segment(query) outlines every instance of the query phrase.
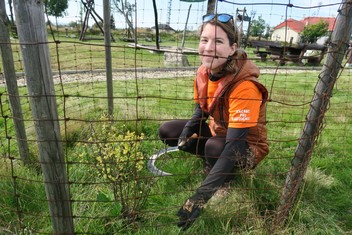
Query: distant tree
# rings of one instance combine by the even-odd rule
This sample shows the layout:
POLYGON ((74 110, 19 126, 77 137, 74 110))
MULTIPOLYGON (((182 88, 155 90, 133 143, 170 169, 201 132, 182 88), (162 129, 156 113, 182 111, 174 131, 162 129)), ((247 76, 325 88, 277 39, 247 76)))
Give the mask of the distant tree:
POLYGON ((65 11, 67 10, 68 6, 68 0, 45 0, 44 2, 46 9, 47 14, 55 17, 56 21, 56 26, 58 25, 57 22, 57 18, 65 15, 65 11))
POLYGON ((94 23, 92 26, 93 29, 99 29, 104 27, 103 22, 97 22, 99 23, 94 23))
POLYGON ((128 38, 133 38, 134 36, 134 32, 133 20, 132 16, 134 11, 135 13, 135 8, 136 8, 135 4, 131 4, 128 0, 112 0, 113 3, 118 12, 124 16, 127 27, 126 29, 128 38))
POLYGON ((271 37, 272 31, 272 27, 271 29, 270 25, 266 24, 266 30, 265 28, 264 38, 268 39, 269 38, 271 37))
POLYGON ((115 30, 116 28, 115 24, 115 20, 113 16, 112 14, 110 20, 111 18, 111 29, 115 30))
POLYGON ((306 43, 314 43, 321 37, 327 34, 328 30, 328 22, 321 20, 321 21, 315 24, 310 24, 306 25, 300 35, 301 39, 301 42, 306 43))
MULTIPOLYGON (((13 2, 12 0, 8 0, 8 7, 10 11, 10 20, 7 15, 3 17, 5 17, 7 18, 3 20, 7 21, 5 23, 5 25, 8 25, 9 29, 9 30, 11 34, 14 38, 18 38, 17 32, 17 28, 15 23, 13 11, 13 2)), ((4 3, 5 4, 5 0, 4 3)), ((5 7, 5 5, 3 6, 5 7)))
POLYGON ((250 31, 250 35, 252 36, 259 37, 263 36, 266 28, 265 20, 260 16, 259 15, 258 20, 252 20, 250 31))
POLYGON ((74 28, 78 27, 78 23, 76 21, 72 21, 68 23, 68 26, 74 28))
POLYGON ((13 13, 13 9, 12 5, 13 7, 12 0, 8 0, 8 4, 10 11, 11 25, 15 25, 15 22, 13 13))
POLYGON ((45 0, 45 4, 47 11, 48 14, 55 17, 61 17, 65 15, 65 11, 67 10, 68 6, 68 0, 45 0))

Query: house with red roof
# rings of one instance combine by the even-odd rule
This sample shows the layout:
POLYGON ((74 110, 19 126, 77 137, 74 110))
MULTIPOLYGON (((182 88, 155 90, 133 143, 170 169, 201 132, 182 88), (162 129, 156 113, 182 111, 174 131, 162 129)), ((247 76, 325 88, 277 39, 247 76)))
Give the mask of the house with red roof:
POLYGON ((276 41, 298 43, 300 42, 300 34, 303 30, 306 25, 311 24, 316 24, 320 22, 320 21, 324 21, 328 23, 328 31, 331 31, 330 32, 334 30, 335 26, 336 19, 333 17, 307 17, 301 20, 289 19, 288 19, 275 27, 274 28, 271 38, 272 41, 276 41))

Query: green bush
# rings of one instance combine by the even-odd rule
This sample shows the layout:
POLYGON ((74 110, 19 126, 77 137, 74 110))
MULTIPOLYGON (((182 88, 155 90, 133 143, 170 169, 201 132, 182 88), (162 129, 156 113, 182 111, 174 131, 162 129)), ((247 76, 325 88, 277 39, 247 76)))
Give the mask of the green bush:
POLYGON ((92 135, 88 138, 88 142, 84 143, 80 146, 80 154, 81 158, 89 163, 95 162, 92 166, 91 172, 96 174, 104 181, 108 182, 112 189, 115 201, 121 204, 121 217, 128 219, 130 221, 134 221, 137 217, 138 212, 143 206, 148 194, 148 177, 143 177, 146 161, 141 149, 141 144, 144 137, 144 133, 138 134, 128 130, 123 133, 124 128, 111 121, 108 116, 102 116, 98 122, 91 125, 89 132, 92 135))

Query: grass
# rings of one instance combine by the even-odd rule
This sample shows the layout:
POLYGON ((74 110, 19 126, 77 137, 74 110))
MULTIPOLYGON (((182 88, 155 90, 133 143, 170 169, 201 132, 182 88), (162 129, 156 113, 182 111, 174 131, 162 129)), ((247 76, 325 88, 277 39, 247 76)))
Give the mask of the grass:
MULTIPOLYGON (((80 143, 88 141, 90 128, 106 111, 107 101, 104 97, 106 92, 105 82, 93 81, 84 83, 72 83, 55 86, 56 90, 62 137, 64 143, 70 183, 70 192, 76 232, 83 234, 180 234, 178 228, 174 225, 177 220, 175 214, 186 198, 192 194, 204 177, 201 172, 202 166, 201 160, 182 152, 176 152, 163 156, 157 163, 160 168, 173 174, 171 177, 153 177, 145 170, 140 178, 151 177, 152 181, 148 191, 144 192, 148 197, 145 204, 140 210, 140 219, 127 225, 120 216, 121 204, 115 200, 110 185, 96 174, 93 157, 91 162, 82 163, 80 143)), ((267 112, 270 154, 255 171, 236 175, 236 181, 231 184, 230 193, 224 197, 212 199, 202 215, 189 230, 189 234, 269 234, 272 227, 271 221, 279 202, 281 191, 303 127, 316 82, 318 73, 312 72, 289 74, 263 74, 260 79, 272 93, 267 112)), ((326 114, 324 128, 317 141, 308 170, 294 206, 284 227, 277 230, 277 234, 352 234, 352 210, 350 200, 352 185, 350 179, 352 163, 352 137, 351 86, 349 71, 344 71, 334 90, 329 110, 326 114)), ((14 136, 6 89, 0 86, 1 110, 0 126, 3 131, 1 136, 0 189, 1 195, 0 234, 9 234, 52 233, 42 176, 38 164, 23 166, 18 159, 17 147, 14 140, 5 136, 14 136)), ((157 130, 162 121, 177 118, 189 118, 192 113, 192 77, 170 79, 162 78, 114 81, 115 126, 145 134, 143 153, 146 158, 164 146, 158 139, 157 130)), ((59 44, 60 66, 61 70, 103 69, 103 47, 99 45, 82 44, 70 39, 72 42, 59 44)), ((117 42, 112 50, 115 55, 114 68, 139 66, 146 67, 163 67, 163 59, 161 55, 127 48, 121 43, 117 42)), ((35 139, 28 99, 24 95, 22 101, 29 139, 35 139)), ((38 161, 36 144, 33 140, 30 144, 33 159, 38 161)), ((21 95, 28 94, 25 86, 19 89, 21 95)))
MULTIPOLYGON (((105 70, 105 49, 104 40, 91 40, 81 41, 76 38, 65 37, 63 33, 53 36, 49 33, 49 42, 50 58, 53 71, 62 70, 74 71, 85 70, 105 70)), ((136 68, 134 67, 157 68, 164 67, 164 62, 163 53, 153 53, 147 50, 136 50, 123 41, 117 39, 116 41, 111 43, 111 50, 113 65, 113 69, 124 68, 136 68)), ((13 53, 15 70, 18 72, 24 72, 23 61, 19 41, 18 39, 12 39, 11 42, 13 53)), ((182 34, 178 33, 171 38, 168 35, 160 44, 161 47, 181 47, 182 34)), ((246 48, 249 58, 256 59, 259 66, 276 66, 277 62, 269 60, 265 62, 260 61, 253 53, 254 48, 246 48)), ((184 46, 188 48, 198 49, 198 44, 197 38, 191 33, 184 46)), ((198 55, 188 55, 187 57, 191 66, 198 66, 200 63, 198 55)), ((142 36, 138 41, 138 44, 155 46, 155 42, 146 41, 142 36)), ((0 71, 3 71, 2 64, 0 62, 0 71)))

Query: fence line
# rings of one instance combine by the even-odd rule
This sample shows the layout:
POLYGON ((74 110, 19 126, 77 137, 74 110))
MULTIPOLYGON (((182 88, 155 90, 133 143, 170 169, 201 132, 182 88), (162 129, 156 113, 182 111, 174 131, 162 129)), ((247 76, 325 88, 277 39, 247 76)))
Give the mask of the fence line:
POLYGON ((352 30, 352 0, 343 1, 337 19, 336 28, 332 36, 329 51, 317 84, 315 90, 314 96, 312 99, 306 122, 292 162, 292 165, 286 179, 285 187, 282 193, 281 203, 278 209, 278 214, 273 224, 284 224, 290 209, 295 200, 298 190, 301 186, 302 181, 310 161, 317 140, 323 129, 323 120, 332 96, 333 89, 338 77, 339 72, 342 66, 343 58, 348 48, 352 30))
MULTIPOLYGON (((1 193, 4 197, 0 201, 5 210, 0 213, 0 233, 7 230, 18 233, 63 234, 121 234, 134 232, 145 233, 177 233, 173 214, 179 207, 180 199, 193 190, 204 176, 200 162, 180 151, 165 153, 155 163, 161 169, 173 174, 165 177, 154 175, 147 170, 148 158, 166 147, 158 140, 157 129, 161 122, 172 119, 187 119, 192 111, 192 82, 199 60, 189 54, 190 67, 163 68, 163 53, 150 53, 147 49, 116 45, 110 45, 112 61, 118 61, 115 66, 128 67, 110 71, 101 60, 105 61, 106 44, 56 40, 48 42, 41 7, 33 1, 19 2, 15 5, 18 16, 20 43, 3 42, 1 37, 0 45, 8 45, 26 47, 22 54, 27 78, 15 96, 22 105, 27 137, 21 138, 29 144, 32 165, 22 167, 14 137, 13 124, 18 117, 11 113, 11 89, 0 87, 1 128, 5 131, 0 133, 1 151, 0 175, 1 193), (112 117, 109 110, 111 98, 115 105, 112 117), (54 67, 59 69, 54 81, 52 71, 54 67), (106 83, 106 72, 112 76, 110 83, 106 83), (36 16, 22 13, 25 8, 36 16), (79 72, 83 64, 90 69, 79 72), (30 28, 40 28, 39 31, 29 32, 30 28), (108 95, 110 84, 113 95, 108 95), (39 211, 39 205, 46 207, 39 211), (80 51, 83 46, 88 49, 80 51), (28 123, 35 123, 34 127, 28 123)), ((236 174, 237 181, 230 186, 230 196, 217 195, 209 204, 197 229, 212 224, 214 231, 222 230, 228 233, 261 233, 268 230, 286 231, 281 225, 286 220, 314 152, 324 151, 324 141, 340 138, 348 139, 351 92, 350 70, 339 72, 348 40, 347 35, 337 30, 331 40, 331 45, 318 82, 317 72, 311 71, 313 67, 284 66, 261 66, 261 80, 270 90, 270 99, 268 103, 268 118, 269 140, 272 152, 256 171, 236 174), (347 110, 345 114, 326 113, 335 84, 341 84, 341 88, 335 90, 331 108, 341 108, 347 110), (329 124, 345 125, 329 131, 329 124), (295 154, 293 147, 299 143, 295 154), (294 153, 296 159, 290 164, 294 153), (320 146, 318 137, 323 140, 320 146), (304 117, 308 111, 307 121, 304 117)), ((339 28, 351 33, 350 0, 339 13, 350 18, 338 22, 339 28)), ((337 152, 347 159, 352 148, 346 144, 337 152)))

